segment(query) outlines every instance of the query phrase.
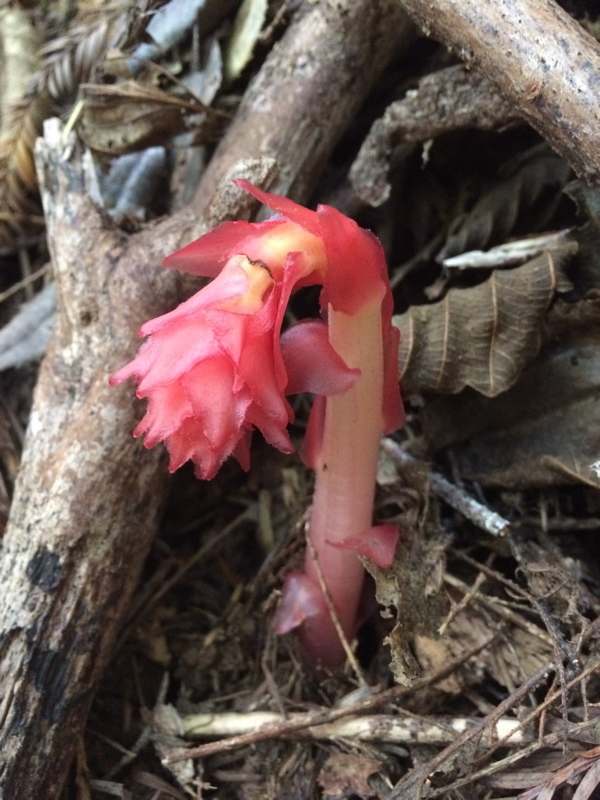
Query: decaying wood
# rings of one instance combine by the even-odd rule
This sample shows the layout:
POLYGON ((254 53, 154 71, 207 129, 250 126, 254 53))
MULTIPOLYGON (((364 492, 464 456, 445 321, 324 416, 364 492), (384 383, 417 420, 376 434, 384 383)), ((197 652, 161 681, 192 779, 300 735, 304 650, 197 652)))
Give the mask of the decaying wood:
POLYGON ((373 206, 379 206, 388 199, 391 189, 388 179, 388 171, 392 154, 395 148, 403 143, 425 142, 444 133, 470 127, 482 130, 490 130, 504 128, 519 120, 514 106, 500 98, 494 87, 480 72, 467 70, 462 66, 455 65, 430 74, 420 80, 417 88, 407 93, 405 97, 389 106, 382 117, 374 123, 351 169, 349 177, 355 191, 363 201, 373 206))
POLYGON ((444 0, 402 0, 402 5, 425 31, 454 49, 463 61, 478 68, 496 86, 503 97, 514 104, 516 109, 573 167, 579 176, 591 183, 600 184, 600 97, 598 90, 600 71, 600 44, 553 0, 465 0, 449 3, 444 0))
POLYGON ((403 34, 395 4, 387 0, 327 0, 315 4, 289 28, 285 41, 268 59, 256 83, 265 88, 270 115, 259 105, 257 88, 231 125, 228 142, 237 142, 231 162, 224 151, 198 189, 204 214, 185 211, 130 238, 108 227, 90 199, 94 189, 77 151, 70 159, 58 127, 52 127, 41 150, 40 165, 52 258, 56 275, 59 309, 57 328, 41 371, 9 523, 0 551, 0 579, 5 600, 0 609, 0 684, 5 692, 0 701, 0 797, 24 800, 53 800, 59 794, 93 694, 160 519, 168 481, 162 448, 147 452, 130 437, 141 410, 128 387, 108 388, 107 376, 131 357, 136 347, 136 331, 141 322, 170 308, 181 298, 181 282, 176 273, 158 268, 162 257, 224 219, 250 212, 253 201, 229 185, 219 196, 218 189, 243 157, 264 156, 236 173, 267 187, 273 176, 272 157, 283 175, 277 188, 286 188, 296 179, 294 194, 302 202, 349 114, 361 103, 377 70, 364 71, 367 60, 374 59, 381 68, 403 34), (303 116, 320 131, 307 148, 298 125, 299 86, 302 90, 303 116), (319 8, 323 13, 307 45, 303 25, 319 8), (347 111, 332 125, 334 100, 347 111), (252 133, 257 129, 267 141, 259 147, 252 133), (295 30, 302 32, 302 48, 295 47, 295 30), (331 93, 335 64, 337 95, 331 93), (292 77, 298 92, 289 89, 292 77))
POLYGON ((237 124, 231 128, 221 142, 205 174, 195 201, 196 208, 201 212, 206 203, 206 199, 240 157, 268 155, 275 149, 280 153, 280 174, 273 191, 287 194, 297 201, 309 194, 333 147, 365 98, 368 90, 391 57, 407 47, 414 39, 414 27, 395 0, 327 2, 303 3, 294 31, 290 29, 273 50, 259 74, 246 91, 237 115, 237 124), (281 81, 282 59, 286 60, 286 77, 281 81), (330 144, 324 147, 323 138, 330 144))

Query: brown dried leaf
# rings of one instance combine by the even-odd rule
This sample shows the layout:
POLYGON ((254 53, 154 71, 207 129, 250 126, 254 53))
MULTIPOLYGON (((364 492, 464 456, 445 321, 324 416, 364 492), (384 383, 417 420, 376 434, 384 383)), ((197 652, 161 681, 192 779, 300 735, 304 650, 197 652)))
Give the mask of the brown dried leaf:
MULTIPOLYGON (((591 467, 600 457, 600 422, 598 416, 598 397, 600 393, 600 329, 597 321, 585 333, 575 327, 570 337, 545 348, 540 355, 523 373, 518 383, 503 395, 490 399, 473 394, 457 397, 438 398, 427 406, 422 417, 426 439, 434 451, 451 445, 457 468, 464 477, 489 485, 522 489, 527 487, 582 482, 595 487, 600 486, 600 478, 591 467)), ((582 316, 589 319, 591 301, 584 302, 586 309, 582 316)))
POLYGON ((116 85, 90 85, 83 87, 85 104, 82 118, 78 127, 78 133, 86 144, 94 151, 109 155, 120 155, 164 143, 174 136, 191 130, 197 131, 201 139, 207 140, 214 131, 214 125, 220 115, 202 103, 190 93, 185 100, 150 86, 145 86, 135 81, 125 81, 116 85))
POLYGON ((516 269, 494 271, 488 280, 477 286, 466 289, 451 289, 441 302, 425 306, 413 307, 404 314, 394 317, 394 324, 401 330, 400 362, 401 382, 406 394, 425 392, 456 393, 468 386, 491 398, 505 391, 516 382, 522 370, 536 355, 541 345, 544 317, 557 292, 570 286, 562 274, 562 264, 567 256, 552 257, 549 253, 545 253, 516 269))
POLYGON ((448 542, 443 536, 435 535, 428 539, 408 528, 400 521, 401 536, 397 548, 393 566, 383 569, 365 560, 365 566, 375 580, 377 602, 383 607, 382 616, 390 617, 394 608, 397 623, 384 642, 390 647, 391 667, 396 681, 409 686, 420 674, 420 668, 412 653, 411 643, 415 634, 434 635, 444 614, 445 598, 440 591, 445 560, 444 552, 448 542))
POLYGON ((372 756, 364 753, 346 753, 335 750, 330 753, 319 774, 319 783, 323 790, 323 795, 331 800, 342 799, 347 797, 372 798, 376 795, 369 782, 369 778, 381 770, 381 762, 372 756))

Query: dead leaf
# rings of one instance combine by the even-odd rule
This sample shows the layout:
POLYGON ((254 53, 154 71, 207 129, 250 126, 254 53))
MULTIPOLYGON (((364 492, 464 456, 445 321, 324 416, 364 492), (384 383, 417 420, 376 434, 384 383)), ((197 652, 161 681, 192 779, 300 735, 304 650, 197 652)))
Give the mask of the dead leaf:
POLYGON ((542 326, 544 317, 558 290, 565 290, 571 285, 562 274, 563 262, 567 259, 569 251, 566 247, 560 258, 545 253, 522 266, 511 270, 494 271, 485 282, 468 289, 451 289, 440 302, 429 305, 412 307, 405 314, 394 317, 393 324, 401 330, 400 361, 401 383, 406 394, 426 392, 456 393, 468 386, 489 397, 493 397, 505 391, 515 383, 523 369, 537 353, 542 343, 542 326))
POLYGON ((375 580, 377 601, 384 609, 382 616, 391 616, 390 608, 396 609, 397 623, 385 641, 391 652, 391 666, 396 681, 408 686, 420 675, 420 668, 412 653, 411 644, 415 634, 435 635, 444 611, 445 601, 441 588, 444 563, 444 551, 448 540, 437 535, 426 541, 421 536, 400 523, 401 535, 397 548, 394 563, 390 568, 380 568, 364 559, 365 566, 375 580))
POLYGON ((268 4, 266 0, 244 0, 237 14, 230 42, 225 64, 227 77, 230 81, 238 78, 249 62, 266 18, 268 4))
POLYGON ((504 243, 517 229, 529 233, 542 230, 552 216, 561 197, 561 191, 572 173, 569 165, 544 145, 533 148, 525 154, 510 176, 495 183, 493 188, 482 196, 449 237, 437 257, 439 263, 448 258, 475 249, 483 249, 495 244, 504 243))
POLYGON ((457 468, 463 477, 489 485, 523 489, 533 486, 569 484, 577 480, 599 488, 600 479, 590 467, 600 458, 600 426, 598 412, 598 398, 600 394, 600 341, 597 327, 589 327, 587 335, 578 331, 569 339, 549 345, 522 375, 517 385, 500 396, 488 400, 474 393, 457 397, 436 398, 424 410, 422 418, 425 437, 432 451, 452 446, 457 468))
POLYGON ((82 87, 85 103, 82 118, 78 126, 78 132, 85 144, 96 152, 108 155, 120 155, 133 152, 144 148, 168 143, 174 136, 194 130, 196 134, 195 143, 208 140, 214 133, 214 126, 221 115, 203 104, 190 93, 185 100, 160 89, 129 80, 113 85, 89 85, 82 87))

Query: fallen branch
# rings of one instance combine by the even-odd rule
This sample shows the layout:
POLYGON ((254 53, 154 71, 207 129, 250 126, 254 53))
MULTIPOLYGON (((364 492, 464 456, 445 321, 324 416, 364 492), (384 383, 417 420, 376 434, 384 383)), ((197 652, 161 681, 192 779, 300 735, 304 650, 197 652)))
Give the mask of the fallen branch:
MULTIPOLYGON (((449 482, 439 473, 432 471, 427 474, 431 491, 468 519, 492 536, 505 536, 509 532, 510 522, 494 511, 485 506, 459 487, 449 482)), ((415 464, 416 460, 411 456, 397 443, 392 439, 387 437, 382 440, 382 448, 398 465, 403 466, 415 464)))
POLYGON ((453 49, 467 65, 477 67, 507 101, 571 164, 578 175, 592 184, 600 184, 600 98, 597 87, 600 71, 600 44, 552 0, 465 0, 449 3, 443 0, 402 0, 402 5, 429 36, 435 37, 453 49))
POLYGON ((204 212, 184 211, 131 237, 107 226, 89 197, 94 188, 77 149, 69 160, 58 127, 51 128, 40 152, 40 167, 58 299, 58 322, 50 349, 41 369, 23 458, 0 560, 0 577, 4 600, 0 610, 0 796, 22 800, 52 800, 59 795, 98 680, 110 653, 161 516, 168 483, 162 450, 147 452, 130 438, 140 412, 128 389, 108 389, 107 376, 134 355, 136 330, 143 321, 173 307, 182 297, 182 278, 157 266, 164 256, 225 219, 249 215, 253 208, 229 182, 233 171, 267 188, 273 177, 273 158, 281 171, 278 189, 286 192, 294 176, 304 176, 294 195, 302 201, 346 120, 351 116, 406 33, 405 17, 392 0, 324 0, 304 7, 268 60, 247 97, 226 138, 238 142, 231 162, 223 152, 197 191, 204 212), (297 114, 286 114, 286 104, 298 103, 301 92, 304 116, 318 122, 319 135, 307 149, 299 146, 297 114), (335 98, 340 125, 331 125, 331 78, 333 58, 343 90, 335 98), (279 103, 268 124, 277 130, 259 150, 249 131, 268 130, 264 109, 279 103), (312 33, 304 70, 299 66, 296 36, 306 45, 308 29, 312 33), (341 58, 347 41, 356 46, 351 55, 341 58), (368 49, 377 41, 376 58, 368 49))
MULTIPOLYGON (((319 740, 330 740, 349 739, 355 741, 378 741, 419 744, 448 744, 471 727, 479 724, 477 720, 465 718, 432 719, 424 717, 389 715, 368 715, 359 717, 350 717, 336 722, 307 727, 295 732, 295 737, 319 740)), ((173 731, 192 739, 231 736, 260 731, 264 727, 282 722, 281 714, 264 711, 242 713, 226 712, 214 714, 193 714, 180 717, 180 731, 173 731)), ((521 729, 518 720, 506 718, 496 721, 495 736, 509 746, 519 746, 524 742, 530 740, 521 729)), ((290 714, 285 720, 292 723, 304 721, 306 714, 290 714)))
POLYGON ((404 98, 391 104, 380 119, 375 122, 363 143, 350 171, 349 178, 356 193, 363 201, 377 207, 388 199, 391 191, 388 173, 394 148, 404 145, 408 150, 409 144, 427 141, 446 133, 466 128, 485 130, 502 129, 521 120, 513 106, 501 99, 493 86, 479 72, 466 70, 463 66, 455 65, 430 74, 420 80, 417 88, 407 93, 404 98))

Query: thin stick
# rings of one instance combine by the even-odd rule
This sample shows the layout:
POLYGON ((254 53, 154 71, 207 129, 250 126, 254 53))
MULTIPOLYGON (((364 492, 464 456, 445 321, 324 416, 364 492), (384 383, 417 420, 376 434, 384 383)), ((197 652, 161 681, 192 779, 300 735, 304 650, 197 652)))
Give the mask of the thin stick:
MULTIPOLYGON (((510 522, 495 512, 477 501, 460 488, 452 484, 437 472, 429 472, 428 477, 430 486, 433 492, 468 519, 489 534, 495 536, 506 536, 510 527, 510 522)), ((386 437, 382 441, 382 447, 392 458, 398 464, 402 466, 417 464, 416 460, 411 456, 394 440, 386 437)))
POLYGON ((355 703, 333 709, 322 709, 308 714, 300 720, 285 720, 253 732, 230 737, 224 740, 203 745, 183 751, 179 749, 166 757, 163 763, 168 764, 192 758, 206 757, 221 752, 229 752, 254 743, 284 736, 321 724, 334 722, 339 719, 373 710, 383 704, 396 701, 421 689, 435 684, 444 679, 470 659, 489 647, 498 638, 496 633, 483 642, 442 667, 414 682, 410 687, 398 686, 376 693, 355 703))

